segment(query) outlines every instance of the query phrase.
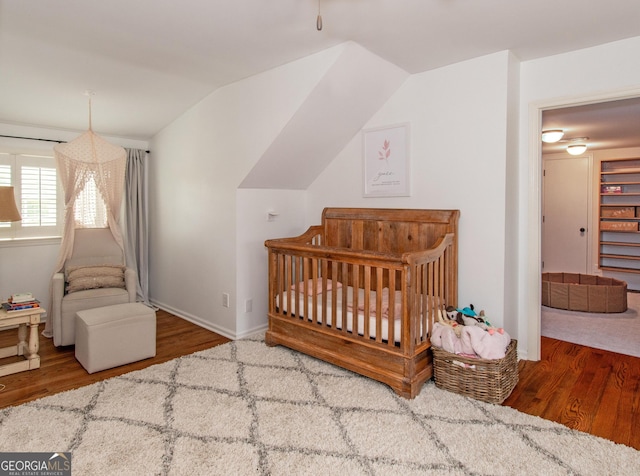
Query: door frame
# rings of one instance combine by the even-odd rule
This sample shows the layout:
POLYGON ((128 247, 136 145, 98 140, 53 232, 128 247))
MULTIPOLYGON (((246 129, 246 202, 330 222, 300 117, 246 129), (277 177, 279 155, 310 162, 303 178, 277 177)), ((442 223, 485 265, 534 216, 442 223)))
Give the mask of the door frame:
MULTIPOLYGON (((541 171, 544 167, 545 161, 554 160, 565 160, 586 159, 588 168, 587 177, 587 220, 586 227, 587 231, 586 240, 586 269, 588 274, 593 274, 598 272, 594 259, 594 230, 597 234, 597 227, 594 228, 593 223, 594 210, 593 189, 594 172, 593 168, 594 160, 592 153, 583 155, 579 157, 574 157, 568 154, 557 154, 548 154, 541 158, 541 171)), ((542 175, 541 178, 541 216, 542 214, 542 205, 544 201, 544 183, 542 175)), ((540 260, 542 263, 542 221, 540 224, 541 248, 541 253, 540 260)))
POLYGON ((640 88, 617 90, 604 93, 552 99, 530 103, 528 110, 529 135, 528 142, 528 199, 527 214, 528 218, 526 235, 527 239, 527 256, 525 278, 525 311, 527 318, 527 359, 536 361, 541 359, 541 233, 542 187, 541 180, 542 160, 540 135, 542 131, 542 113, 546 110, 640 97, 640 88))

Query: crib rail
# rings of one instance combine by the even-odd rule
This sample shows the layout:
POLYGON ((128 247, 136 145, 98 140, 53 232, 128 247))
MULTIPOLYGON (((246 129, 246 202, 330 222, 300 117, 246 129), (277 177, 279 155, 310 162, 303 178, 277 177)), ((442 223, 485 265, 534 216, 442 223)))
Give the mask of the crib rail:
POLYGON ((417 346, 429 346, 428 337, 438 313, 447 303, 456 304, 456 287, 452 260, 456 257, 452 250, 455 236, 451 234, 442 237, 428 250, 398 254, 346 249, 324 246, 319 227, 312 227, 306 233, 295 238, 272 240, 266 242, 269 252, 269 316, 329 334, 336 334, 345 339, 366 343, 402 353, 412 353, 417 346))

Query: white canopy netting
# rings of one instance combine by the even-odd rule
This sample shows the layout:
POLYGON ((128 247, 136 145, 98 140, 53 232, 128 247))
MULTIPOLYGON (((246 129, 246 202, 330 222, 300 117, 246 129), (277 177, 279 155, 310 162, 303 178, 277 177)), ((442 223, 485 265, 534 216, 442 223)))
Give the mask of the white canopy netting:
POLYGON ((68 143, 58 144, 53 148, 58 167, 58 171, 64 191, 65 213, 64 229, 61 249, 56 266, 56 272, 61 270, 65 261, 71 254, 73 246, 74 229, 84 227, 89 223, 95 223, 96 207, 104 203, 106 218, 106 226, 109 227, 117 243, 123 248, 122 236, 118 224, 124 185, 126 162, 126 151, 122 147, 111 144, 90 130, 68 143), (97 200, 78 200, 88 188, 94 189, 97 195, 97 200))
MULTIPOLYGON (((90 129, 70 142, 54 145, 54 153, 58 168, 58 172, 64 192, 64 227, 61 246, 54 272, 59 272, 63 269, 66 259, 72 255, 75 229, 89 226, 109 228, 120 247, 124 249, 122 235, 118 223, 123 195, 126 163, 126 152, 124 148, 111 144, 96 134, 90 129), (95 216, 99 209, 103 209, 104 217, 101 223, 96 225, 95 216), (92 197, 87 197, 87 191, 91 191, 92 197)), ((49 331, 48 327, 52 319, 48 319, 45 334, 49 331)))

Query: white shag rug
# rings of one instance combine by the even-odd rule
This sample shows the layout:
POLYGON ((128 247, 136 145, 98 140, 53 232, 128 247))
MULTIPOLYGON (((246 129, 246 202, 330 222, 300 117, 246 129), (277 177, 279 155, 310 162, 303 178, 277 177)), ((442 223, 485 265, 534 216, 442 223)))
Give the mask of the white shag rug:
POLYGON ((430 381, 413 401, 400 398, 387 386, 282 347, 268 348, 260 337, 233 342, 87 386, 0 411, 0 449, 4 452, 71 452, 73 475, 395 475, 568 475, 636 475, 640 464, 640 451, 498 405, 487 404, 436 388, 430 381))

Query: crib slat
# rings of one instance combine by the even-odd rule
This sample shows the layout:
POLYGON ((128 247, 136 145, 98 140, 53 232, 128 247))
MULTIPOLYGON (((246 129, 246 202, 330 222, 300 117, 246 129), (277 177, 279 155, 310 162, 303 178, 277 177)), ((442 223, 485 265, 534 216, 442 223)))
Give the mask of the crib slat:
POLYGON ((343 292, 343 296, 341 304, 341 320, 339 321, 336 320, 335 324, 334 324, 336 328, 346 328, 346 322, 348 298, 348 289, 349 281, 348 270, 349 266, 347 262, 342 262, 342 274, 343 292))
POLYGON ((322 305, 321 306, 322 311, 321 318, 322 325, 325 326, 327 323, 327 298, 328 300, 327 291, 327 264, 326 260, 320 260, 320 270, 322 287, 321 296, 322 305))
MULTIPOLYGON (((359 295, 358 291, 360 287, 360 273, 359 266, 354 263, 351 267, 352 272, 350 276, 353 282, 353 303, 352 308, 354 311, 354 315, 352 315, 352 331, 354 335, 359 335, 359 320, 357 317, 357 310, 360 304, 359 301, 359 295)), ((348 325, 347 318, 348 320, 346 313, 343 317, 343 330, 346 332, 348 325)))
MULTIPOLYGON (((370 334, 369 330, 370 328, 370 318, 372 310, 370 305, 371 303, 370 297, 371 289, 371 266, 364 266, 363 269, 364 273, 363 278, 364 283, 363 284, 364 291, 363 304, 364 309, 363 316, 363 335, 369 338, 370 334)), ((359 308, 354 308, 354 320, 359 321, 359 308)), ((380 295, 377 295, 375 306, 379 309, 379 301, 380 295)))
MULTIPOLYGON (((376 291, 376 329, 375 333, 376 337, 376 342, 382 342, 382 323, 383 317, 382 313, 383 285, 383 270, 379 267, 375 267, 377 284, 376 291)), ((393 309, 392 305, 394 292, 389 288, 389 299, 388 306, 389 306, 387 319, 389 322, 393 320, 393 309)))
POLYGON ((388 285, 390 296, 389 309, 392 314, 388 320, 388 345, 393 346, 395 345, 395 318, 402 318, 402 309, 400 310, 401 314, 400 316, 395 316, 395 312, 396 302, 395 304, 396 295, 395 291, 396 287, 395 271, 391 270, 388 270, 388 285))
MULTIPOLYGON (((292 284, 295 282, 292 278, 292 263, 293 257, 290 255, 283 255, 285 254, 279 256, 281 265, 280 263, 279 269, 282 275, 283 283, 280 289, 280 303, 284 303, 282 307, 286 308, 288 313, 292 314, 292 284), (286 303, 284 302, 284 298, 283 294, 286 294, 286 303)), ((284 314, 284 309, 280 311, 284 314)), ((294 286, 298 286, 296 282, 294 286)))
POLYGON ((314 257, 309 259, 311 268, 311 280, 312 292, 311 299, 312 309, 311 316, 306 316, 314 323, 318 323, 318 295, 317 290, 318 268, 318 259, 314 257))
MULTIPOLYGON (((330 313, 331 311, 331 326, 335 327, 337 322, 337 306, 338 286, 338 282, 337 278, 338 274, 338 263, 335 261, 331 261, 331 277, 332 281, 331 294, 332 299, 330 313)), ((343 292, 347 290, 346 289, 341 291, 343 292)))

